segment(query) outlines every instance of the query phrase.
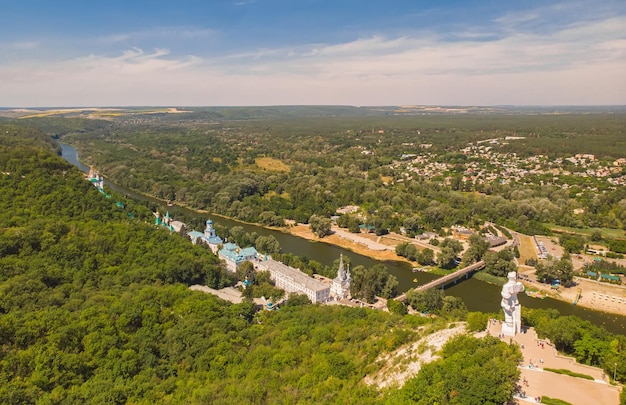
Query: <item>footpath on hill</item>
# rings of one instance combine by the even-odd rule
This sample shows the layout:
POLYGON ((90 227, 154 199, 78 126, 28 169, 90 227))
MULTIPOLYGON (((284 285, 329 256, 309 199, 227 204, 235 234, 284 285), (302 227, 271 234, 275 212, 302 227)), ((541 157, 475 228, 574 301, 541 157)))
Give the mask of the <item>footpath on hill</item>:
MULTIPOLYGON (((560 399, 575 405, 601 404, 606 405, 619 404, 619 388, 609 384, 609 380, 602 369, 577 363, 573 358, 560 355, 548 340, 540 340, 533 328, 525 328, 524 333, 520 333, 513 337, 500 338, 507 342, 515 342, 520 346, 523 357, 523 362, 520 366, 521 375, 518 383, 521 391, 525 392, 525 397, 517 396, 515 402, 519 404, 532 403, 537 403, 536 398, 543 396, 560 399), (574 372, 591 376, 595 380, 591 380, 545 371, 544 368, 565 369, 574 372)), ((502 325, 500 321, 491 320, 485 334, 498 337, 501 333, 502 325)))

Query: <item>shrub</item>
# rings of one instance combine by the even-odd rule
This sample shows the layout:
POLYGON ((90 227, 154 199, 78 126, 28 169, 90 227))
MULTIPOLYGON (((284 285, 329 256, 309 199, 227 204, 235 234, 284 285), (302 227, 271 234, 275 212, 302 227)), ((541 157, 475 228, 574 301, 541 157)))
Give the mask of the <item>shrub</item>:
POLYGON ((541 402, 542 404, 555 405, 572 405, 572 404, 566 401, 560 399, 552 398, 546 396, 542 396, 541 398, 541 402))
POLYGON ((594 380, 594 377, 589 375, 574 372, 566 369, 562 369, 544 368, 544 371, 548 371, 559 374, 562 374, 574 377, 587 379, 590 380, 594 380))
POLYGON ((487 326, 487 323, 489 319, 489 314, 484 313, 480 312, 469 312, 467 315, 467 323, 469 332, 476 332, 484 330, 487 326))

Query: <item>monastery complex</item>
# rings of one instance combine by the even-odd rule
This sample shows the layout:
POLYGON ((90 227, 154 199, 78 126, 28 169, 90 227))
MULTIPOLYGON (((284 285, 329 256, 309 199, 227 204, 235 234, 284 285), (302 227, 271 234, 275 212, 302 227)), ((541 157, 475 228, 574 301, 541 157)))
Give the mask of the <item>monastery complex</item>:
MULTIPOLYGON (((331 281, 311 277, 298 269, 288 266, 265 255, 260 255, 254 247, 248 247, 242 248, 233 243, 227 242, 217 235, 212 222, 209 218, 206 222, 205 232, 191 231, 187 234, 193 244, 203 243, 208 245, 212 252, 217 255, 225 264, 227 270, 234 273, 241 264, 247 261, 252 263, 257 271, 268 271, 276 287, 284 290, 286 294, 293 293, 306 295, 312 303, 322 303, 344 299, 350 296, 351 277, 349 270, 345 269, 342 256, 340 260, 337 277, 331 281)), ((163 217, 156 213, 155 225, 164 227, 173 231, 180 232, 180 227, 176 231, 172 225, 173 223, 168 213, 163 217)))

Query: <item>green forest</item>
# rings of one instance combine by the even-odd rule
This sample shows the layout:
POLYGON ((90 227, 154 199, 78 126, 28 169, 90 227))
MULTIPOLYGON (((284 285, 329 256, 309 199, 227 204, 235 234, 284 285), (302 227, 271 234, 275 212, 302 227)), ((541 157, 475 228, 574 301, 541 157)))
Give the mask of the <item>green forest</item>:
MULTIPOLYGON (((381 352, 393 350, 419 336, 419 326, 430 325, 431 332, 446 326, 448 320, 396 315, 362 308, 305 305, 297 298, 290 299, 279 311, 260 311, 249 301, 235 305, 187 288, 197 282, 218 288, 235 282, 211 251, 154 225, 149 209, 125 199, 123 209, 116 204, 117 195, 109 199, 92 187, 78 170, 55 155, 50 145, 41 143, 26 130, 14 128, 0 136, 0 349, 0 403, 15 404, 133 403, 264 404, 335 403, 378 403, 388 396, 403 395, 421 401, 414 387, 382 393, 360 381, 381 366, 374 361, 381 352)), ((499 342, 488 342, 502 353, 497 358, 507 383, 495 392, 475 393, 485 403, 510 398, 515 379, 515 349, 499 342)), ((467 388, 467 380, 450 384, 450 389, 467 388)), ((485 359, 472 358, 473 364, 480 365, 485 359)), ((447 366, 442 362, 440 372, 446 372, 447 366)))
MULTIPOLYGON (((57 156, 58 148, 50 136, 31 126, 34 120, 24 120, 0 126, 0 403, 14 404, 133 403, 259 404, 358 403, 451 403, 466 404, 501 403, 511 398, 518 375, 519 350, 495 339, 476 339, 466 335, 452 340, 443 348, 441 360, 433 361, 402 387, 380 391, 363 383, 364 377, 381 369, 378 356, 458 321, 467 321, 470 330, 479 330, 491 314, 468 313, 461 301, 438 290, 410 296, 411 305, 429 310, 435 317, 409 316, 401 303, 389 313, 362 308, 310 305, 298 297, 291 297, 279 311, 260 311, 250 300, 236 305, 187 288, 193 284, 204 284, 217 289, 237 282, 209 249, 191 244, 188 239, 153 225, 153 216, 149 207, 108 190, 112 198, 107 198, 87 182, 80 171, 57 156)), ((227 154, 229 143, 246 142, 224 136, 206 136, 212 144, 191 144, 203 138, 197 127, 189 129, 188 139, 168 124, 161 129, 166 138, 151 133, 115 135, 124 128, 115 123, 90 121, 90 127, 81 129, 84 120, 50 120, 42 126, 78 143, 90 161, 108 168, 127 165, 124 170, 106 172, 143 176, 147 184, 163 184, 149 176, 172 176, 173 196, 180 203, 178 181, 188 185, 185 203, 192 205, 198 193, 208 193, 204 208, 212 207, 214 194, 231 193, 230 205, 276 220, 266 212, 285 218, 301 209, 303 218, 314 214, 325 215, 336 206, 357 198, 385 226, 403 223, 401 214, 414 216, 412 205, 433 196, 436 206, 427 203, 424 213, 443 223, 479 203, 487 210, 499 210, 489 201, 500 201, 514 212, 520 200, 507 201, 503 195, 473 197, 424 182, 412 188, 401 183, 383 188, 381 166, 366 169, 375 179, 355 180, 363 189, 338 186, 352 178, 345 167, 288 161, 290 169, 267 173, 241 156, 227 154), (197 169, 187 167, 189 176, 169 174, 147 158, 153 154, 160 167, 173 149, 186 159, 196 159, 197 169), (295 202, 318 195, 322 198, 309 208, 296 207, 295 202), (227 188, 204 190, 201 184, 211 188, 211 178, 227 188), (298 168, 306 181, 300 187, 293 172, 298 168), (111 160, 115 149, 129 160, 111 160), (145 144, 145 155, 134 150, 145 144), (334 182, 333 193, 324 192, 334 182)), ((541 336, 550 338, 562 352, 576 356, 579 361, 611 371, 618 361, 617 380, 626 378, 626 339, 575 317, 559 317, 558 312, 526 310, 523 323, 534 326, 541 336)), ((594 215, 615 212, 622 191, 610 191, 594 215)), ((393 279, 374 279, 379 289, 393 291, 393 279)), ((369 161, 359 151, 348 167, 369 161)), ((483 211, 468 211, 468 220, 483 211)), ((318 147, 311 142, 309 156, 318 147)), ((250 152, 260 146, 250 142, 250 152)), ((278 153, 269 147, 265 155, 278 153)), ((310 262, 311 272, 320 266, 310 262)))

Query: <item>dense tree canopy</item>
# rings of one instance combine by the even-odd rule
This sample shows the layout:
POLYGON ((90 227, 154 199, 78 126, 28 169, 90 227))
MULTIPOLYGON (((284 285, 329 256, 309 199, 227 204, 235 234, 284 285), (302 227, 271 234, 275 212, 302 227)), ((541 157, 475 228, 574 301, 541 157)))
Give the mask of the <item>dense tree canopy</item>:
POLYGON ((546 259, 536 264, 536 273, 537 279, 543 282, 551 284, 557 280, 564 285, 568 285, 573 280, 573 267, 571 259, 565 256, 559 259, 550 256, 546 259))
POLYGON ((504 249, 498 252, 488 252, 484 255, 485 267, 485 271, 493 275, 501 277, 506 277, 509 272, 513 272, 517 271, 517 267, 514 261, 514 255, 509 249, 504 249))
MULTIPOLYGON (((197 401, 217 404, 297 402, 336 403, 376 403, 377 392, 359 383, 362 372, 383 348, 376 343, 381 337, 395 335, 388 328, 392 324, 406 340, 412 333, 399 316, 360 309, 295 305, 296 297, 278 312, 259 313, 251 302, 233 305, 203 293, 190 291, 187 285, 199 283, 218 288, 235 282, 210 250, 191 244, 189 240, 152 225, 152 213, 126 200, 125 207, 137 214, 133 218, 84 180, 78 171, 48 151, 32 146, 18 148, 0 145, 0 250, 0 381, 0 403, 186 403, 197 401)), ((257 273, 251 288, 263 288, 268 274, 257 273)))
MULTIPOLYGON (((413 337, 412 326, 396 315, 359 308, 301 305, 309 301, 291 297, 280 311, 259 312, 249 301, 234 305, 203 293, 188 290, 189 284, 200 283, 219 288, 234 281, 210 250, 191 244, 189 240, 152 225, 152 215, 128 200, 125 205, 137 215, 133 218, 88 183, 77 170, 49 152, 33 147, 0 146, 0 347, 0 403, 214 403, 377 403, 379 392, 359 382, 382 350, 391 350, 413 337), (383 346, 381 341, 394 343, 383 346)), ((262 287, 268 274, 257 273, 253 289, 262 287)))
POLYGON ((463 264, 468 265, 480 261, 488 250, 490 246, 483 236, 479 234, 472 234, 468 240, 469 244, 468 249, 464 252, 463 257, 463 264))
POLYGON ((385 298, 391 298, 395 296, 398 282, 395 276, 389 274, 385 266, 378 264, 370 268, 366 268, 363 266, 356 266, 351 271, 352 281, 350 289, 350 293, 353 298, 361 299, 369 303, 374 303, 376 295, 385 298))
MULTIPOLYGON (((57 149, 41 132, 20 125, 2 126, 0 133, 0 377, 0 403, 349 403, 381 403, 380 392, 361 383, 364 374, 377 369, 376 359, 381 352, 395 349, 415 336, 414 326, 430 320, 404 314, 405 307, 391 304, 394 314, 357 308, 308 305, 303 296, 291 296, 280 311, 259 312, 249 300, 235 305, 187 288, 198 282, 218 289, 236 281, 209 250, 192 244, 186 239, 154 226, 149 208, 111 192, 110 200, 86 182, 78 171, 51 153, 57 149)), ((378 233, 405 224, 414 230, 438 229, 447 224, 476 222, 479 217, 499 219, 512 228, 532 229, 547 219, 575 223, 571 208, 577 204, 592 208, 583 214, 587 223, 617 226, 624 220, 621 202, 626 198, 623 187, 592 198, 584 193, 573 202, 562 188, 540 187, 521 190, 500 183, 467 195, 441 186, 444 181, 395 182, 391 164, 402 148, 403 137, 416 133, 413 122, 397 132, 398 138, 373 139, 365 129, 356 137, 339 123, 318 132, 253 127, 259 122, 241 124, 242 137, 232 137, 232 129, 222 123, 199 122, 125 127, 117 123, 72 121, 47 120, 37 122, 42 128, 57 129, 82 147, 81 154, 120 184, 167 199, 269 225, 280 225, 285 217, 307 222, 314 214, 326 220, 339 205, 360 204, 378 233), (261 162, 279 168, 263 170, 261 162), (286 169, 275 161, 288 162, 286 169)), ((447 401, 451 403, 502 403, 509 399, 519 353, 514 348, 486 339, 461 338, 445 346, 443 359, 427 367, 402 390, 389 392, 391 403, 447 401), (495 373, 501 380, 486 387, 487 376, 495 373)), ((566 351, 589 364, 626 364, 623 340, 572 317, 560 318, 530 314, 528 322, 566 351)), ((397 281, 381 268, 356 268, 352 269, 356 295, 370 301, 374 295, 393 296, 397 281)), ((412 298, 445 317, 464 318, 466 310, 458 298, 442 296, 435 289, 431 296, 412 298)), ((257 243, 269 252, 279 249, 273 241, 233 227, 228 236, 242 245, 257 243)), ((306 271, 333 276, 337 270, 298 256, 276 254, 306 271)), ((257 273, 249 293, 274 298, 267 274, 257 273)), ((444 121, 441 140, 433 135, 440 132, 432 123, 424 131, 436 146, 444 149, 452 129, 444 121)), ((447 255, 456 257, 460 250, 451 242, 444 242, 447 255)), ((451 153, 446 159, 460 161, 464 157, 451 153)), ((557 274, 565 281, 565 263, 557 274)), ((617 377, 624 378, 626 370, 619 368, 617 377)))
POLYGON ((308 221, 311 231, 321 238, 330 235, 331 231, 331 223, 330 219, 321 217, 316 215, 312 215, 308 221))

